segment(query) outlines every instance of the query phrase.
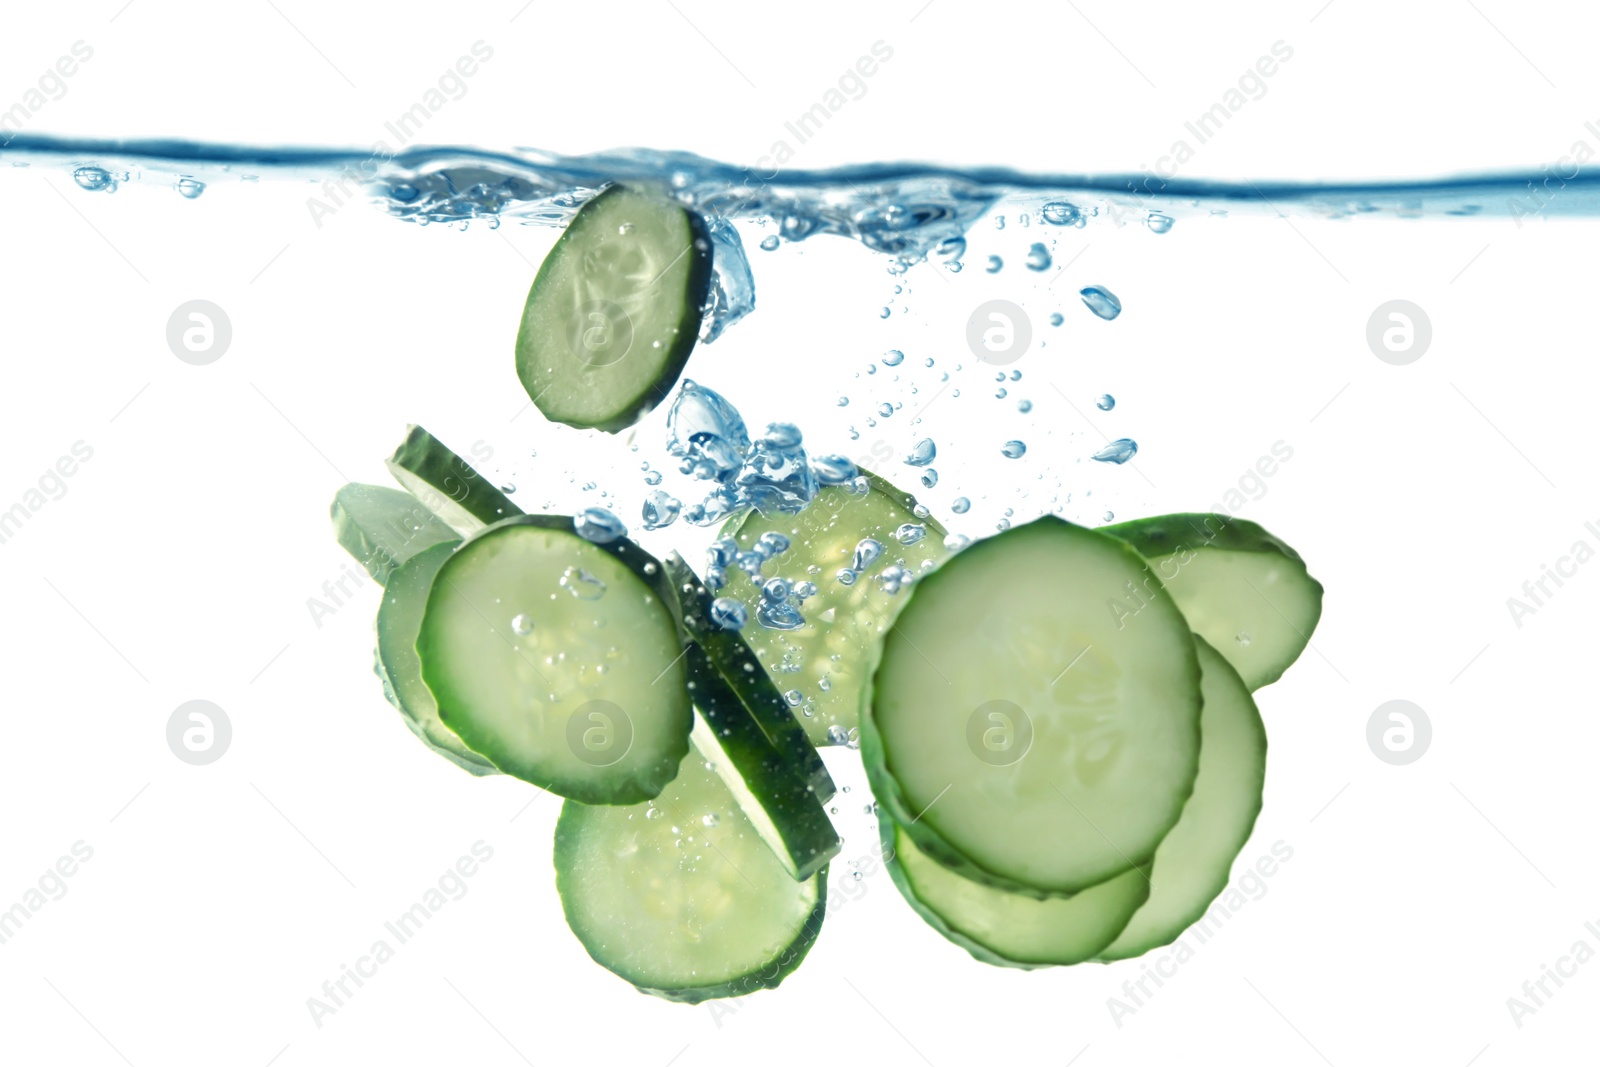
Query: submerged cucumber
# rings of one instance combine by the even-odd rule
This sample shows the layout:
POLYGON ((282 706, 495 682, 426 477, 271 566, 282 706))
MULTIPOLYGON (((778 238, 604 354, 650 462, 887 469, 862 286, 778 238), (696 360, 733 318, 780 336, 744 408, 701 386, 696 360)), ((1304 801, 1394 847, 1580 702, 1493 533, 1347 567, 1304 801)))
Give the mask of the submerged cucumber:
POLYGON ((439 719, 437 704, 422 679, 415 646, 429 593, 436 573, 458 545, 458 539, 436 544, 401 563, 389 576, 376 623, 377 640, 376 669, 389 701, 400 711, 413 732, 433 750, 477 776, 500 773, 491 763, 472 751, 439 719))
POLYGON ((1136 552, 1117 539, 1046 516, 969 546, 917 584, 884 643, 862 724, 862 755, 876 796, 928 856, 976 881, 1040 897, 1072 894, 1149 862, 1192 791, 1199 755, 1200 670, 1189 626, 1136 552), (1151 590, 1136 623, 1121 627, 1105 605, 1130 583, 1151 590))
POLYGON ((775 987, 802 962, 824 920, 826 868, 798 883, 750 823, 720 777, 704 767, 709 755, 691 749, 673 780, 654 801, 625 807, 595 807, 567 800, 556 825, 554 860, 558 890, 569 927, 596 962, 647 993, 687 1004, 775 987))
MULTIPOLYGON (((776 558, 777 572, 798 581, 813 580, 818 592, 804 602, 805 625, 793 630, 770 630, 753 622, 743 632, 753 651, 785 690, 797 688, 806 696, 809 714, 795 710, 814 745, 844 743, 859 726, 859 710, 881 640, 907 594, 888 595, 872 577, 893 564, 917 574, 946 555, 944 529, 933 519, 916 517, 916 499, 868 473, 869 492, 859 493, 846 486, 826 486, 800 514, 764 516, 755 510, 731 521, 725 530, 747 552, 767 533, 778 533, 790 540, 790 548, 776 558), (852 567, 859 543, 869 539, 881 546, 881 554, 848 585, 838 579, 839 570, 852 567), (896 532, 909 526, 917 541, 902 545, 896 532)), ((754 621, 761 598, 760 585, 734 572, 724 594, 740 600, 754 621)))
POLYGON ((667 396, 695 344, 712 277, 712 246, 704 219, 669 196, 613 184, 580 209, 540 266, 527 299, 516 344, 516 370, 531 400, 548 419, 575 427, 619 431, 630 426, 667 396))
POLYGON ((470 535, 497 521, 524 512, 468 463, 421 426, 409 426, 406 438, 387 462, 391 475, 430 510, 462 535, 470 535))
POLYGON ((723 629, 711 617, 712 595, 688 566, 675 552, 666 559, 666 570, 677 597, 685 639, 703 649, 708 663, 743 703, 781 755, 809 785, 819 801, 825 802, 833 796, 836 788, 823 761, 783 697, 738 632, 723 629))
POLYGON ((891 877, 907 901, 933 928, 984 963, 1028 969, 1091 960, 1111 943, 1148 897, 1150 890, 1149 867, 1135 867, 1067 898, 1038 899, 974 882, 927 857, 892 819, 880 812, 880 828, 891 877))
POLYGON ((503 771, 563 796, 597 804, 630 804, 656 796, 672 776, 687 749, 693 714, 686 688, 679 626, 660 564, 626 539, 599 546, 579 536, 565 517, 522 515, 500 521, 463 542, 443 564, 432 583, 416 645, 423 679, 437 700, 440 720, 474 750, 503 771))
MULTIPOLYGON (((1107 526, 1101 531, 1123 539, 1141 553, 1188 619, 1191 629, 1204 638, 1232 664, 1251 691, 1277 680, 1304 650, 1320 617, 1323 590, 1293 548, 1253 522, 1218 514, 1193 513, 1171 515, 1107 526)), ((1121 612, 1130 620, 1140 612, 1139 597, 1123 596, 1121 612)))
POLYGON ((1179 820, 1155 851, 1150 895, 1115 941, 1098 954, 1105 960, 1129 958, 1173 941, 1204 912, 1227 884, 1232 862, 1249 837, 1262 804, 1267 748, 1264 726, 1248 689, 1228 661, 1201 638, 1195 637, 1202 673, 1201 754, 1194 790, 1179 820))
POLYGON ((431 545, 458 538, 456 532, 410 494, 382 486, 348 483, 337 491, 330 512, 337 542, 351 554, 377 582, 384 585, 395 567, 431 545))
POLYGON ((700 646, 691 644, 687 650, 688 687, 697 710, 691 741, 728 788, 758 836, 765 841, 792 876, 803 881, 823 868, 841 845, 821 801, 767 737, 760 724, 713 666, 700 646))

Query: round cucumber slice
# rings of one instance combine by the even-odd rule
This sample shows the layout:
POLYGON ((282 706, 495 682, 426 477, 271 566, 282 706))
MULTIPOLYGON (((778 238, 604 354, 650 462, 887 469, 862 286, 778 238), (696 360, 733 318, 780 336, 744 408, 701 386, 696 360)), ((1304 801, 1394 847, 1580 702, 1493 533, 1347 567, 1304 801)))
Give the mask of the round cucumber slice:
POLYGON ((712 245, 704 219, 669 196, 613 184, 580 209, 541 265, 527 298, 516 346, 516 370, 531 400, 548 419, 575 427, 619 431, 630 426, 667 396, 695 344, 712 277, 712 245))
POLYGON ((475 775, 499 774, 494 765, 472 751, 439 719, 436 701, 422 679, 415 646, 434 576, 460 543, 457 539, 436 544, 401 563, 390 575, 376 621, 377 642, 376 670, 383 683, 386 697, 400 711, 413 732, 430 748, 475 775))
POLYGON ((907 595, 888 595, 872 577, 890 565, 898 565, 918 575, 945 556, 945 530, 936 520, 915 516, 916 499, 868 473, 869 492, 859 493, 845 486, 825 486, 806 509, 795 515, 764 516, 755 511, 731 521, 724 531, 747 551, 767 532, 787 536, 792 547, 776 557, 768 570, 796 581, 813 580, 819 590, 802 605, 806 624, 794 630, 772 630, 755 623, 761 596, 759 585, 734 572, 723 594, 742 601, 752 622, 743 632, 754 654, 785 690, 798 688, 808 702, 810 714, 794 710, 814 745, 843 744, 859 726, 859 710, 883 636, 907 595), (838 579, 839 570, 852 567, 857 545, 868 538, 883 546, 880 556, 848 585, 838 579), (910 545, 900 543, 896 532, 907 526, 921 529, 920 538, 910 545))
POLYGON ((974 881, 1040 897, 1072 894, 1149 862, 1192 791, 1199 754, 1200 673, 1194 643, 1183 616, 1135 551, 1117 539, 1047 516, 971 545, 918 583, 884 642, 861 727, 863 757, 876 797, 907 830, 920 850, 974 881), (1119 620, 1107 605, 1138 590, 1146 605, 1135 620, 1119 620))
POLYGON ((497 521, 524 512, 468 463, 421 426, 409 426, 407 437, 386 464, 397 481, 446 523, 462 535, 470 535, 497 521))
POLYGON ((890 875, 906 900, 934 929, 984 963, 1025 969, 1072 964, 1092 959, 1114 940, 1150 894, 1149 867, 1136 867, 1069 897, 1038 899, 974 882, 928 857, 892 819, 880 812, 880 826, 890 875))
POLYGON ((351 554, 376 581, 384 585, 396 566, 431 545, 458 538, 456 532, 410 494, 383 486, 349 483, 337 490, 330 512, 337 542, 351 554))
POLYGON ((1202 638, 1195 637, 1202 673, 1201 754, 1194 789, 1178 822, 1160 844, 1154 856, 1150 896, 1114 941, 1098 955, 1105 960, 1129 958, 1174 941, 1187 927, 1198 919, 1227 885, 1233 861, 1248 839, 1262 805, 1267 749, 1265 729, 1250 692, 1232 666, 1202 638))
POLYGON ((679 628, 660 564, 625 539, 599 546, 575 534, 569 518, 549 516, 518 516, 500 521, 467 540, 441 565, 430 590, 416 644, 423 680, 436 699, 441 721, 471 749, 505 772, 564 796, 595 804, 630 804, 656 796, 672 776, 687 749, 693 714, 687 693, 679 628))
POLYGON ((826 905, 826 869, 798 883, 751 825, 720 777, 705 767, 707 755, 692 749, 674 779, 653 802, 623 807, 596 807, 570 801, 564 804, 556 827, 554 861, 558 888, 568 925, 595 961, 646 993, 689 1004, 775 987, 800 964, 821 929, 826 905))
MULTIPOLYGON (((1305 649, 1320 617, 1323 590, 1293 548, 1253 522, 1218 514, 1192 513, 1171 515, 1108 526, 1101 531, 1123 539, 1143 554, 1188 619, 1191 629, 1204 638, 1232 664, 1252 692, 1278 679, 1305 649)), ((1129 600, 1126 610, 1137 613, 1138 605, 1129 600)))

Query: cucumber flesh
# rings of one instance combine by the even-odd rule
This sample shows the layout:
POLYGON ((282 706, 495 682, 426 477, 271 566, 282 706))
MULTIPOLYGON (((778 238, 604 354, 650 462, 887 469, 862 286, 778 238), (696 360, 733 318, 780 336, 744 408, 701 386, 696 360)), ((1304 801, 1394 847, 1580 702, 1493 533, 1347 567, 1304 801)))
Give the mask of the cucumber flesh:
POLYGON ((1039 899, 998 889, 969 880, 920 852, 908 834, 880 811, 880 826, 892 879, 913 908, 936 930, 983 962, 1026 969, 1055 965, 1068 965, 1092 959, 1112 942, 1151 892, 1148 867, 1136 867, 1069 897, 1039 899))
POLYGON ((666 557, 666 572, 676 595, 685 639, 703 650, 708 663, 750 712, 776 750, 803 779, 820 802, 826 803, 835 794, 835 785, 821 757, 787 703, 739 633, 721 628, 711 617, 712 595, 676 552, 666 557))
POLYGON ((437 572, 459 543, 458 539, 438 543, 410 557, 390 573, 377 619, 376 671, 383 682, 386 697, 401 712, 409 727, 428 747, 469 772, 479 776, 499 773, 492 763, 470 750, 439 718, 436 701, 422 679, 415 646, 429 592, 437 572))
POLYGON ((679 628, 659 564, 629 541, 597 545, 577 535, 568 518, 524 515, 500 521, 467 540, 444 562, 432 584, 416 644, 424 682, 437 699, 440 720, 474 750, 501 770, 563 796, 595 804, 630 804, 656 796, 673 775, 687 749, 693 714, 687 693, 679 628))
POLYGON ((531 400, 548 419, 575 427, 619 431, 632 425, 668 395, 695 344, 712 277, 712 245, 704 219, 669 196, 615 184, 582 206, 542 263, 528 295, 516 344, 516 370, 531 400))
MULTIPOLYGON (((1143 554, 1190 622, 1190 627, 1230 661, 1252 692, 1278 679, 1305 649, 1320 617, 1323 590, 1293 548, 1253 522, 1218 514, 1192 513, 1165 516, 1104 527, 1103 532, 1122 538, 1143 554)), ((1126 607, 1136 614, 1138 606, 1130 599, 1126 607)))
POLYGON ((709 756, 692 748, 672 781, 654 801, 623 807, 589 806, 569 800, 563 806, 554 837, 557 888, 569 926, 594 960, 646 993, 690 1004, 775 987, 800 964, 820 930, 826 908, 826 868, 798 883, 749 821, 719 775, 704 768, 709 756))
POLYGON ((1047 516, 975 543, 915 585, 893 629, 886 635, 862 729, 862 755, 876 796, 907 829, 920 850, 973 880, 1038 897, 1068 895, 1149 862, 1192 791, 1199 755, 1200 673, 1195 646, 1184 618, 1136 552, 1115 538, 1047 516), (1121 627, 1106 605, 1130 585, 1146 599, 1136 623, 1121 627))
POLYGON ((754 830, 796 880, 804 881, 823 868, 841 844, 822 803, 766 736, 759 723, 713 667, 700 647, 690 644, 685 658, 689 690, 697 710, 690 741, 727 787, 754 830))
POLYGON ((794 710, 815 745, 847 743, 859 726, 859 710, 882 637, 907 596, 887 594, 873 576, 896 564, 920 576, 927 565, 945 558, 944 530, 934 519, 915 516, 916 500, 876 476, 868 475, 869 491, 861 494, 845 486, 824 486, 806 509, 798 514, 765 516, 755 511, 731 521, 725 532, 748 552, 766 532, 787 536, 792 546, 777 557, 767 570, 797 582, 812 580, 819 591, 802 603, 805 625, 793 630, 768 629, 755 621, 761 598, 760 584, 731 569, 724 594, 744 603, 751 621, 743 636, 782 690, 800 690, 806 703, 794 710), (857 544, 869 538, 883 546, 881 555, 848 586, 837 578, 840 569, 852 567, 857 544), (924 534, 912 545, 901 545, 895 533, 905 525, 922 527, 924 534))
POLYGON ((337 542, 350 553, 379 584, 385 584, 394 568, 417 553, 437 543, 457 539, 457 533, 411 495, 388 487, 351 483, 337 490, 330 512, 337 542))
POLYGON ((1248 839, 1262 804, 1267 748, 1265 729, 1249 690, 1229 663, 1201 638, 1195 637, 1202 671, 1203 709, 1201 719, 1202 744, 1196 785, 1177 824, 1165 837, 1155 853, 1149 898, 1114 941, 1099 954, 1105 960, 1129 958, 1173 941, 1202 914, 1227 885, 1232 863, 1248 839))
POLYGON ((386 464, 397 481, 431 511, 461 535, 472 535, 495 521, 524 513, 468 463, 421 426, 409 426, 407 436, 386 464))

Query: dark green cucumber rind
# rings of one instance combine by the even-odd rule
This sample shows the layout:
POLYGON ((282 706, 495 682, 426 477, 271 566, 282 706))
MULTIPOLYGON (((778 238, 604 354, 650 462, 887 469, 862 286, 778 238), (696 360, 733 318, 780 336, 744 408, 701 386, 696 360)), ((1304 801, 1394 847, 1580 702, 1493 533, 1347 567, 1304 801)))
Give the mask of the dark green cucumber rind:
MULTIPOLYGON (((688 224, 690 246, 685 255, 689 268, 683 300, 683 317, 676 336, 665 354, 660 373, 652 380, 640 379, 637 394, 615 406, 616 414, 607 419, 573 421, 539 408, 550 419, 580 428, 593 428, 614 434, 630 427, 669 396, 698 339, 703 312, 709 298, 713 269, 712 243, 707 224, 698 211, 678 205, 688 224)), ((634 191, 629 187, 614 183, 582 206, 541 265, 528 294, 516 344, 516 362, 519 379, 537 407, 545 385, 533 377, 536 354, 529 351, 535 343, 527 331, 530 313, 543 284, 556 274, 562 255, 569 253, 568 242, 581 246, 586 228, 604 223, 606 212, 591 210, 606 203, 608 197, 634 191)))
MULTIPOLYGON (((896 857, 896 821, 879 811, 879 830, 885 865, 894 884, 907 902, 927 924, 948 940, 962 948, 979 961, 991 965, 1023 970, 1034 970, 1090 960, 1092 955, 1080 960, 1054 962, 1018 960, 1005 955, 951 926, 944 916, 927 905, 919 898, 906 872, 896 857)), ((1119 928, 1106 931, 1105 945, 1111 944, 1122 932, 1119 928)), ((1150 882, 1146 879, 1143 883, 1147 897, 1150 882)))
MULTIPOLYGON (((801 927, 797 937, 764 967, 725 982, 696 987, 660 988, 634 982, 624 970, 614 965, 605 944, 591 943, 567 915, 568 926, 595 962, 632 985, 641 992, 678 1003, 697 1004, 706 1000, 743 996, 760 990, 777 988, 803 961, 819 934, 826 914, 828 866, 824 865, 813 877, 818 883, 817 903, 801 927)), ((553 854, 557 891, 566 913, 566 901, 574 890, 567 872, 578 869, 577 854, 582 845, 584 804, 570 799, 563 803, 556 827, 553 854)))
MULTIPOLYGON (((1046 887, 1027 884, 983 867, 943 837, 922 817, 926 812, 913 810, 888 766, 883 741, 871 712, 878 684, 876 667, 872 681, 864 690, 860 721, 861 756, 874 797, 896 822, 904 826, 919 850, 948 868, 977 883, 1039 899, 1067 897, 1128 870, 1150 864, 1161 839, 1181 817, 1182 803, 1176 805, 1170 822, 1148 847, 1122 856, 1126 863, 1075 886, 1046 887)), ((937 582, 955 565, 967 565, 999 550, 994 543, 1004 539, 996 534, 974 543, 913 584, 903 612, 909 610, 919 592, 937 582)), ((1149 572, 1148 564, 1130 545, 1117 541, 1128 558, 1128 565, 1149 575, 1148 582, 1140 583, 1150 597, 1172 599, 1149 572)), ((1187 650, 1188 671, 1198 694, 1200 671, 1198 659, 1191 643, 1187 650)), ((1199 708, 1197 699, 1193 725, 1196 753, 1199 747, 1199 708)), ((1074 525, 1048 514, 1035 521, 1074 525)), ((1192 793, 1195 776, 1191 773, 1183 791, 1184 799, 1192 793)))
POLYGON ((392 475, 426 507, 462 535, 470 535, 501 519, 522 514, 522 510, 463 459, 420 426, 411 425, 405 439, 387 463, 392 475))
POLYGON ((418 553, 399 566, 391 575, 376 620, 375 670, 382 684, 385 697, 400 713, 411 731, 431 749, 476 776, 500 774, 490 762, 472 751, 439 720, 430 693, 417 691, 422 684, 415 652, 416 629, 421 619, 421 603, 425 601, 434 576, 460 542, 454 537, 418 553), (403 676, 414 685, 406 686, 411 695, 408 702, 394 680, 403 676), (396 616, 410 612, 411 617, 402 630, 396 616), (426 709, 409 706, 412 701, 425 700, 430 705, 426 709), (416 598, 397 603, 397 597, 416 598))
MULTIPOLYGON (((1182 922, 1174 923, 1166 935, 1153 935, 1139 942, 1132 942, 1113 954, 1102 952, 1098 958, 1105 962, 1134 958, 1156 948, 1172 943, 1188 928, 1202 918, 1229 883, 1232 861, 1248 841, 1264 802, 1264 789, 1257 791, 1253 812, 1232 848, 1229 863, 1221 869, 1205 897, 1182 922)), ((1268 745, 1266 730, 1252 698, 1249 705, 1254 713, 1252 725, 1261 745, 1264 764, 1268 745)), ((1217 664, 1231 672, 1245 693, 1249 691, 1227 660, 1218 653, 1217 664)), ((1205 643, 1199 635, 1195 635, 1196 642, 1205 643)))
POLYGON ((336 540, 380 585, 385 584, 394 568, 412 556, 436 543, 456 539, 458 534, 410 494, 384 486, 348 483, 337 491, 330 509, 336 540))
MULTIPOLYGON (((1152 561, 1187 550, 1212 549, 1221 551, 1277 553, 1296 564, 1315 594, 1315 611, 1301 636, 1299 652, 1303 651, 1321 617, 1323 586, 1309 573, 1301 556, 1293 547, 1254 522, 1216 513, 1177 513, 1101 527, 1099 531, 1122 539, 1152 561)), ((1290 659, 1276 672, 1253 681, 1252 689, 1258 689, 1279 679, 1294 659, 1290 659)))
MULTIPOLYGON (((484 743, 476 744, 471 723, 453 721, 444 701, 440 701, 440 720, 460 737, 469 749, 478 752, 503 772, 567 798, 597 805, 628 805, 652 799, 673 779, 689 747, 689 735, 693 725, 693 710, 689 699, 683 700, 682 742, 663 754, 653 767, 640 767, 629 780, 604 788, 589 782, 559 783, 528 778, 494 760, 493 756, 483 752, 484 743)), ((477 541, 514 526, 526 525, 561 531, 614 556, 647 586, 667 615, 675 631, 681 634, 681 625, 675 609, 677 601, 663 566, 641 547, 624 537, 607 544, 596 544, 578 536, 570 516, 521 514, 497 521, 463 540, 455 554, 477 541)), ((426 665, 425 628, 418 641, 418 656, 426 665)), ((424 667, 423 678, 438 698, 438 688, 429 681, 424 667)))
MULTIPOLYGON (((711 664, 704 650, 692 642, 687 648, 686 661, 688 683, 694 703, 713 734, 721 753, 701 752, 717 764, 720 775, 724 764, 730 765, 782 838, 783 849, 775 849, 781 862, 799 882, 820 871, 839 850, 841 843, 819 797, 772 743, 744 703, 711 664)), ((757 813, 746 812, 753 823, 760 817, 757 813)))
POLYGON ((784 698, 738 632, 723 629, 710 620, 710 606, 714 597, 676 552, 666 559, 666 572, 678 601, 685 640, 700 645, 714 669, 739 697, 772 744, 810 786, 819 802, 826 803, 835 794, 835 785, 817 751, 784 698))

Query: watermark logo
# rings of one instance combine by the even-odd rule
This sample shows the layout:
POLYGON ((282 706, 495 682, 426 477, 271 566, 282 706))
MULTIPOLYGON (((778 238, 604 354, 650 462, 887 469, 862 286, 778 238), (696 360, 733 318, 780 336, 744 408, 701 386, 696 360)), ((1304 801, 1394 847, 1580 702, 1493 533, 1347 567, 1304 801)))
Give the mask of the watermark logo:
POLYGON ((1407 765, 1420 759, 1430 746, 1432 733, 1430 720, 1425 711, 1414 703, 1403 700, 1391 700, 1379 706, 1369 718, 1366 731, 1369 748, 1383 762, 1397 766, 1407 765))
POLYGON ((180 360, 193 366, 204 366, 215 362, 225 354, 231 344, 232 334, 231 320, 221 306, 206 300, 192 300, 181 305, 174 310, 167 323, 166 334, 169 347, 180 360))
POLYGON ((591 367, 604 367, 617 363, 628 355, 634 340, 632 320, 620 306, 606 300, 590 300, 576 308, 568 318, 566 331, 569 350, 580 360, 591 367))
POLYGON ((977 706, 969 716, 966 727, 966 738, 969 749, 981 761, 992 766, 1008 766, 1016 764, 1027 754, 1033 739, 1033 729, 1031 719, 1023 708, 1009 700, 993 699, 977 706))
POLYGON ((1431 319, 1421 307, 1410 301, 1396 299, 1380 305, 1371 313, 1366 328, 1366 337, 1369 348, 1383 362, 1398 366, 1414 363, 1424 355, 1430 346, 1432 337, 1431 319))
POLYGON ((1028 351, 1032 338, 1031 319, 1020 306, 1008 300, 995 299, 985 302, 974 309, 966 324, 966 338, 969 349, 980 362, 998 366, 1015 362, 1028 351))
POLYGON ((231 744, 232 732, 229 717, 217 704, 204 700, 191 700, 176 708, 167 722, 166 735, 169 748, 183 762, 196 766, 208 765, 222 758, 231 744))
POLYGON ((618 704, 602 699, 593 699, 582 704, 568 718, 566 732, 569 747, 579 760, 594 767, 605 767, 616 763, 626 756, 631 747, 634 734, 630 716, 618 704))

